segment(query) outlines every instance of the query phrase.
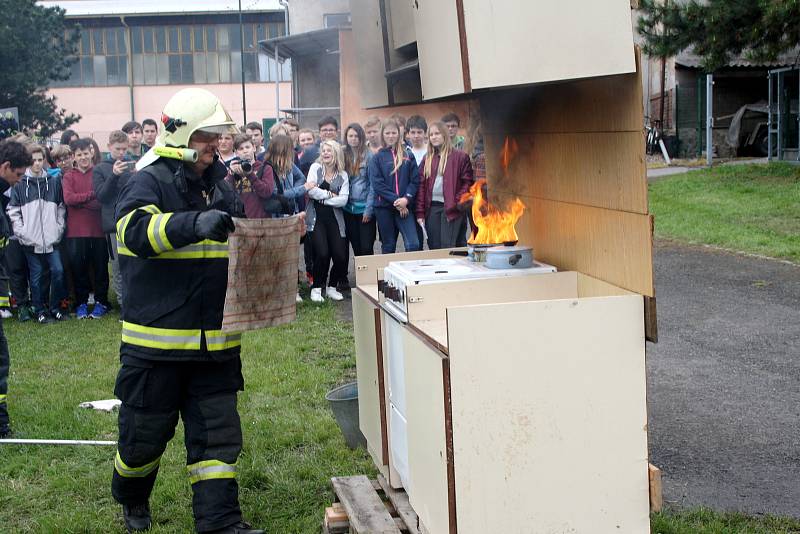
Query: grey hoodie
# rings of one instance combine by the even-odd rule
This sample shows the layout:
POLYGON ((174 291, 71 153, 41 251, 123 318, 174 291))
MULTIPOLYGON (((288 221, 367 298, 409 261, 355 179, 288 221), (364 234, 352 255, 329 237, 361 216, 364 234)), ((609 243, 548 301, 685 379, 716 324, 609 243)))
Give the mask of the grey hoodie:
POLYGON ((12 188, 10 201, 7 208, 7 212, 11 221, 13 232, 22 246, 32 246, 37 254, 49 253, 53 251, 56 244, 60 242, 66 228, 66 207, 64 203, 61 181, 57 178, 49 177, 45 171, 40 176, 33 176, 31 169, 28 169, 22 179, 12 188))

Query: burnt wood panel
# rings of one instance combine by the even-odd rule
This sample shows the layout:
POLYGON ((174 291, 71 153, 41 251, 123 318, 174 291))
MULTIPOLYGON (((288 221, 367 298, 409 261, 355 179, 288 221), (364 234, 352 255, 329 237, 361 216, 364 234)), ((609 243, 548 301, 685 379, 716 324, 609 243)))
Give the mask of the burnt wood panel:
MULTIPOLYGON (((499 158, 490 158, 487 162, 487 174, 491 179, 491 191, 521 194, 539 198, 644 214, 648 213, 646 166, 644 154, 644 139, 640 131, 630 132, 562 133, 520 134, 513 136, 519 147, 518 155, 510 164, 506 173, 501 168, 499 158)), ((487 154, 500 154, 504 139, 496 135, 485 138, 487 154)))

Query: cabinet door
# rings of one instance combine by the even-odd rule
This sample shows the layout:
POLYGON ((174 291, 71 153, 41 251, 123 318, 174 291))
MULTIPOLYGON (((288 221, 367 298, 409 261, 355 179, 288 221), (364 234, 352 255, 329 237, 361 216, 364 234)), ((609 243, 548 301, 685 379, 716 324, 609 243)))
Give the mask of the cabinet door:
POLYGON ((444 366, 447 362, 442 359, 442 354, 405 328, 404 333, 408 455, 410 485, 406 488, 411 504, 429 534, 449 534, 449 513, 445 409, 444 366))
POLYGON ((544 0, 530 1, 508 0, 463 0, 469 69, 472 89, 488 88, 636 72, 635 63, 630 0, 544 0))
POLYGON ((464 93, 464 84, 456 2, 437 0, 415 0, 414 5, 414 16, 423 99, 426 100, 464 93))
POLYGON ((359 421, 360 429, 367 441, 369 451, 378 467, 389 464, 386 455, 386 438, 382 367, 382 348, 380 342, 380 321, 377 306, 357 289, 352 292, 353 319, 355 338, 356 362, 359 399, 359 421))

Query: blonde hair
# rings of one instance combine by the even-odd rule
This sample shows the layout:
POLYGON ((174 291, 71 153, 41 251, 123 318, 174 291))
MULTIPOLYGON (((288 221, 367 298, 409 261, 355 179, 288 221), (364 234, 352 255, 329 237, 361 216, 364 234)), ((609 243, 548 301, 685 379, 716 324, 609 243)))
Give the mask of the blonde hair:
POLYGON ((271 138, 266 150, 265 160, 271 164, 275 170, 281 177, 285 176, 291 172, 294 160, 294 143, 289 135, 278 134, 271 138))
POLYGON ((59 144, 52 149, 51 153, 51 157, 56 160, 74 155, 69 146, 59 144))
POLYGON ((394 166, 392 173, 396 173, 402 165, 405 155, 405 149, 403 143, 403 139, 400 134, 401 130, 397 122, 394 119, 390 118, 382 122, 381 131, 381 141, 384 147, 391 148, 394 152, 394 166), (398 132, 398 139, 394 146, 390 146, 386 145, 384 137, 384 132, 387 127, 394 127, 398 132))
POLYGON ((324 169, 325 165, 322 161, 322 149, 326 146, 330 146, 334 153, 334 160, 333 164, 335 172, 339 173, 345 170, 344 158, 341 146, 337 141, 331 140, 325 140, 320 143, 320 155, 316 162, 320 164, 324 169))
MULTIPOLYGON (((435 127, 443 137, 443 142, 438 150, 440 158, 437 167, 435 176, 443 174, 446 166, 448 157, 453 149, 452 142, 448 134, 448 130, 443 122, 439 121, 430 124, 428 132, 428 136, 430 136, 430 129, 435 127)), ((437 151, 429 141, 427 153, 425 157, 424 172, 425 177, 432 177, 432 162, 434 154, 437 151)))

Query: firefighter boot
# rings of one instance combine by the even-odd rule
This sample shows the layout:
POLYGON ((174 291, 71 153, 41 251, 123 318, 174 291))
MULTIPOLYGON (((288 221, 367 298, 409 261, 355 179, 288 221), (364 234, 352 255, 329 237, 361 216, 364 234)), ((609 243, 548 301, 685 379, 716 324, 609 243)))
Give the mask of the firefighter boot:
POLYGON ((147 502, 131 505, 123 505, 123 516, 126 529, 128 533, 138 532, 142 532, 150 529, 151 525, 151 517, 149 508, 149 504, 147 502))
POLYGON ((260 529, 253 529, 251 525, 243 521, 238 522, 225 528, 208 533, 209 534, 265 534, 265 531, 260 529))

